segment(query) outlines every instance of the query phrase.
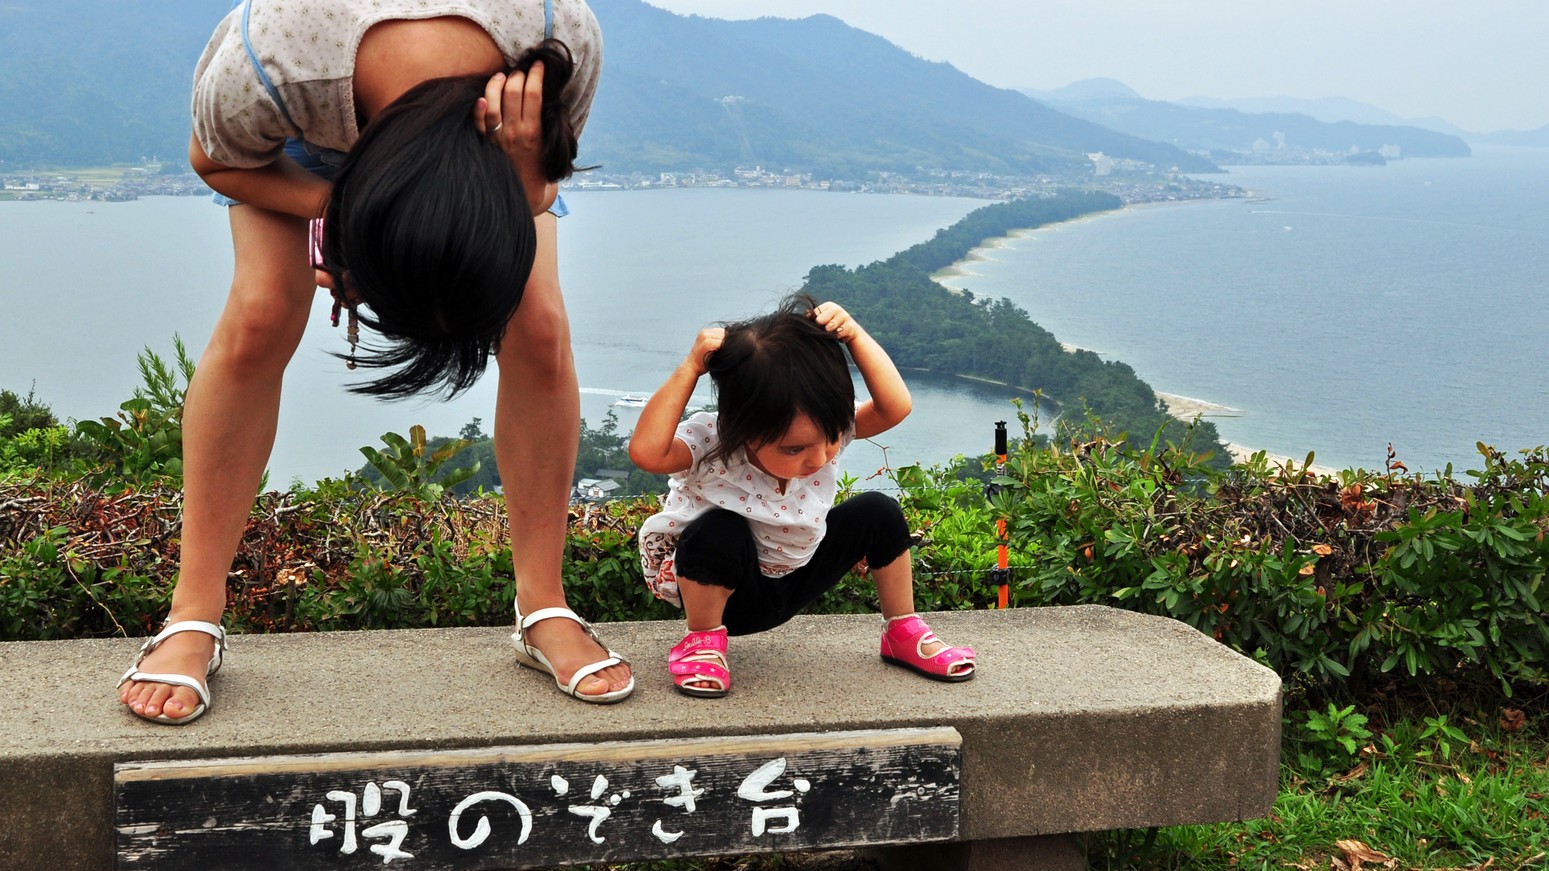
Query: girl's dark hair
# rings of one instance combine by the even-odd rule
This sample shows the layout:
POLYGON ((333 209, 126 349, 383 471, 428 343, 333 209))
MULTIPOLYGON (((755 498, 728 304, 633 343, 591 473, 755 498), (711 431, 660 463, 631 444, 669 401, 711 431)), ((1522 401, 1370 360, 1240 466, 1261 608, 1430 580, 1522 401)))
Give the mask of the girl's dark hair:
MULTIPOLYGON (((355 361, 359 366, 396 371, 350 388, 354 392, 395 399, 435 390, 451 396, 472 386, 483 373, 523 295, 536 253, 536 229, 526 195, 510 160, 493 138, 478 133, 473 121, 474 104, 483 95, 487 76, 430 79, 405 93, 371 121, 338 170, 327 205, 320 247, 324 263, 339 287, 370 309, 358 318, 387 341, 365 345, 355 361)), ((574 72, 568 49, 558 40, 548 40, 523 54, 515 68, 525 70, 538 60, 544 61, 543 173, 557 182, 573 173, 577 142, 559 94, 574 72)))
POLYGON ((855 393, 844 346, 811 317, 817 301, 807 294, 793 294, 782 301, 774 312, 741 322, 723 324, 726 333, 720 348, 706 359, 717 397, 720 441, 702 461, 724 460, 739 450, 752 450, 781 438, 799 413, 807 416, 831 441, 838 441, 854 427, 855 393))

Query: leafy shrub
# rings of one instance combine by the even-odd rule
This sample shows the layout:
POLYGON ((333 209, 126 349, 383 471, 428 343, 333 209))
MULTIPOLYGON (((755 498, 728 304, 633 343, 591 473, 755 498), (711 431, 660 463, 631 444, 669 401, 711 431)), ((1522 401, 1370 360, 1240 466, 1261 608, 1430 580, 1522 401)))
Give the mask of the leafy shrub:
MULTIPOLYGON (((627 472, 615 497, 655 494, 666 491, 668 476, 648 473, 636 467, 628 457, 628 434, 619 433, 617 413, 609 409, 599 427, 591 427, 584 419, 579 422, 580 434, 572 484, 588 477, 617 477, 617 472, 627 472)), ((502 484, 496 464, 494 440, 482 430, 482 419, 475 417, 461 428, 457 439, 439 436, 429 438, 423 449, 433 455, 451 447, 455 452, 440 462, 439 469, 444 478, 439 481, 447 493, 461 497, 473 496, 480 491, 498 492, 502 484)), ((369 461, 354 474, 359 479, 384 489, 395 489, 373 461, 369 461)))
POLYGON ((182 473, 182 419, 188 381, 193 377, 194 365, 180 337, 175 337, 175 369, 147 346, 137 358, 144 386, 136 389, 134 397, 122 404, 117 416, 78 422, 77 431, 84 441, 95 447, 102 459, 87 465, 86 472, 91 480, 117 488, 123 484, 147 482, 162 479, 180 480, 182 473))
POLYGON ((89 451, 70 429, 59 422, 49 406, 40 401, 31 389, 25 397, 9 390, 0 390, 0 478, 11 476, 51 474, 69 467, 74 460, 85 456, 89 451))
POLYGON ((635 538, 639 525, 657 509, 655 501, 637 499, 573 506, 570 515, 570 530, 563 566, 563 578, 569 604, 580 614, 590 620, 613 621, 674 618, 682 614, 676 608, 654 597, 645 585, 635 538))
MULTIPOLYGON (((1139 450, 1097 431, 1059 446, 1039 445, 1034 420, 1019 412, 1023 432, 987 500, 982 482, 912 466, 894 472, 918 544, 914 557, 917 603, 923 611, 988 607, 995 601, 996 519, 1006 520, 1013 605, 1104 604, 1176 618, 1276 669, 1296 686, 1318 691, 1362 684, 1382 675, 1492 683, 1508 694, 1547 681, 1549 637, 1539 600, 1549 555, 1549 459, 1542 448, 1509 459, 1481 445, 1484 467, 1470 487, 1445 474, 1428 480, 1390 469, 1314 476, 1301 464, 1270 465, 1262 455, 1218 475, 1197 454, 1157 441, 1139 450)), ((489 494, 459 501, 419 486, 383 493, 350 476, 258 498, 230 577, 231 623, 239 632, 508 624, 514 591, 502 500, 489 494)), ((102 486, 80 481, 24 479, 0 485, 0 591, 5 639, 145 634, 164 612, 176 563, 178 490, 165 480, 102 486)), ((633 533, 656 504, 639 499, 573 507, 562 572, 574 608, 592 620, 666 619, 679 613, 650 596, 641 580, 633 533)), ((852 575, 815 606, 819 613, 875 612, 874 585, 852 575)))
POLYGON ((0 639, 47 639, 63 637, 61 624, 56 618, 79 607, 79 597, 60 560, 60 545, 68 532, 64 527, 54 527, 23 543, 0 559, 0 625, 0 639))
POLYGON ((474 443, 470 439, 460 438, 432 447, 427 445, 426 432, 423 426, 413 425, 407 439, 397 433, 387 432, 380 438, 389 447, 385 452, 369 446, 359 449, 380 478, 379 489, 411 493, 427 501, 436 501, 444 494, 479 472, 481 465, 477 460, 468 466, 443 468, 447 462, 474 443))
POLYGON ((29 389, 28 394, 24 397, 8 389, 0 389, 0 440, 8 439, 28 430, 49 428, 58 425, 58 421, 53 414, 50 407, 38 400, 33 390, 29 389))
MULTIPOLYGON (((1399 474, 1396 460, 1382 474, 1350 469, 1335 476, 1315 475, 1292 463, 1273 468, 1261 454, 1221 475, 1210 470, 1200 456, 1167 444, 1136 449, 1096 431, 1061 448, 1034 447, 1035 421, 1019 411, 1025 437, 1008 459, 999 494, 987 503, 977 491, 905 469, 898 477, 907 505, 924 523, 923 565, 950 553, 982 571, 992 564, 987 552, 996 518, 1010 525, 1014 603, 1024 605, 1100 603, 1176 618, 1313 686, 1366 680, 1401 668, 1405 675, 1489 676, 1509 695, 1515 683, 1542 684, 1549 661, 1549 633, 1538 601, 1549 559, 1549 458, 1542 447, 1511 460, 1481 444, 1484 467, 1472 488, 1445 474, 1429 479, 1399 474), (964 549, 963 530, 978 529, 977 544, 964 549)), ((990 601, 985 585, 975 580, 974 601, 990 601)))
POLYGON ((1448 723, 1446 714, 1442 714, 1434 717, 1424 717, 1425 728, 1419 736, 1421 743, 1429 740, 1436 753, 1445 761, 1451 761, 1455 749, 1463 749, 1469 747, 1469 738, 1461 729, 1448 723))
MULTIPOLYGON (((18 432, 12 437, 0 437, 0 477, 30 473, 43 474, 55 469, 74 453, 72 433, 66 426, 52 425, 45 427, 28 429, 18 432)), ((8 416, 0 415, 0 430, 9 420, 8 416)))
POLYGON ((1298 765, 1304 773, 1313 777, 1342 772, 1353 764, 1361 748, 1373 735, 1367 728, 1368 717, 1356 712, 1354 704, 1341 708, 1330 702, 1325 712, 1313 708, 1302 713, 1301 741, 1306 750, 1297 754, 1298 765))

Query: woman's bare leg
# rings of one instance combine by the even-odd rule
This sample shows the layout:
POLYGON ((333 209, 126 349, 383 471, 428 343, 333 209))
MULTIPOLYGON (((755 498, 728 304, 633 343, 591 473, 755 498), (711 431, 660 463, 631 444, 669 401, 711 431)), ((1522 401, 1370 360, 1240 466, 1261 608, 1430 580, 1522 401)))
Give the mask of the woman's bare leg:
MULTIPOLYGON (((184 415, 184 503, 180 570, 168 621, 197 620, 220 624, 225 605, 226 580, 274 442, 283 372, 300 340, 315 290, 314 275, 305 258, 305 221, 252 206, 234 206, 229 209, 235 258, 234 280, 225 309, 199 362, 188 392, 184 415)), ((142 671, 181 674, 203 680, 215 640, 200 632, 173 635, 141 664, 142 671)), ((199 703, 193 691, 164 684, 134 682, 121 688, 121 701, 146 716, 186 717, 199 703)))
MULTIPOLYGON (((507 500, 518 603, 523 614, 567 605, 561 575, 570 493, 579 436, 579 396, 566 313, 560 291, 557 268, 556 219, 547 212, 537 218, 538 240, 536 260, 520 306, 506 329, 498 355, 499 375, 494 434, 496 459, 507 500)), ((544 619, 527 631, 529 643, 542 650, 565 684, 580 667, 606 658, 606 651, 590 639, 576 622, 544 619)), ((577 688, 584 696, 624 689, 632 676, 627 665, 617 665, 584 679, 577 688)))

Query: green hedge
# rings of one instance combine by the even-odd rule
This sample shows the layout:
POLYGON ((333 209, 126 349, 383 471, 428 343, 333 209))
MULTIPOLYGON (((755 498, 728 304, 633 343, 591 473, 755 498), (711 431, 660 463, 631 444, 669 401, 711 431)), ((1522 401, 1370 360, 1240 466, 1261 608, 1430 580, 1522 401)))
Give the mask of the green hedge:
MULTIPOLYGON (((1260 454, 1220 475, 1210 472, 1203 457, 1168 446, 1132 447, 1097 436, 1059 449, 1022 446, 1013 452, 989 504, 977 485, 947 486, 923 471, 906 469, 899 475, 913 514, 927 530, 918 561, 924 571, 992 564, 991 535, 967 536, 1005 518, 1009 527, 1015 605, 1105 604, 1176 618, 1273 667, 1284 677, 1321 686, 1348 680, 1358 687, 1382 674, 1490 679, 1509 695, 1520 685, 1543 685, 1549 663, 1549 632, 1539 604, 1549 558, 1549 458, 1541 447, 1511 458, 1480 444, 1483 467, 1468 486, 1449 475, 1410 476, 1395 462, 1380 472, 1351 470, 1319 476, 1296 464, 1272 465, 1260 454)), ((966 597, 969 602, 991 601, 987 577, 979 574, 966 597)))
MULTIPOLYGON (((1014 606, 1105 604, 1179 619, 1306 685, 1362 684, 1383 673, 1494 682, 1506 693, 1546 682, 1549 633, 1539 600, 1549 560, 1549 461, 1542 447, 1513 460, 1482 446, 1483 466, 1469 486, 1449 477, 1421 478, 1390 470, 1317 475, 1257 458, 1218 475, 1200 457, 1165 445, 1138 448, 1097 437, 1054 447, 1036 447, 1025 430, 988 501, 982 484, 939 469, 897 469, 899 497, 916 532, 917 602, 923 611, 994 607, 995 520, 1006 520, 1014 606)), ((381 493, 347 480, 259 498, 229 580, 230 624, 238 632, 260 632, 507 624, 514 592, 503 502, 494 496, 427 501, 411 493, 381 493)), ((180 493, 170 484, 147 483, 109 492, 80 481, 37 478, 0 483, 0 640, 148 635, 166 610, 176 566, 180 493)), ((654 509, 650 499, 573 508, 563 570, 573 607, 591 620, 669 619, 677 613, 648 595, 640 574, 632 533, 654 509)), ((871 584, 851 576, 816 607, 825 613, 875 610, 871 584)))

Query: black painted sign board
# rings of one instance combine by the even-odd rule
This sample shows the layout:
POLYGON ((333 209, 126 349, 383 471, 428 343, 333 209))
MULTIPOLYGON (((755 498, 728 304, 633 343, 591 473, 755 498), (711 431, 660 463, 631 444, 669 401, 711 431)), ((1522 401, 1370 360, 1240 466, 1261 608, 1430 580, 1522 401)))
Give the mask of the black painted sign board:
POLYGON ((484 748, 462 750, 343 753, 121 764, 114 766, 118 867, 255 869, 364 868, 445 869, 517 868, 947 840, 958 834, 961 737, 951 727, 484 748))

